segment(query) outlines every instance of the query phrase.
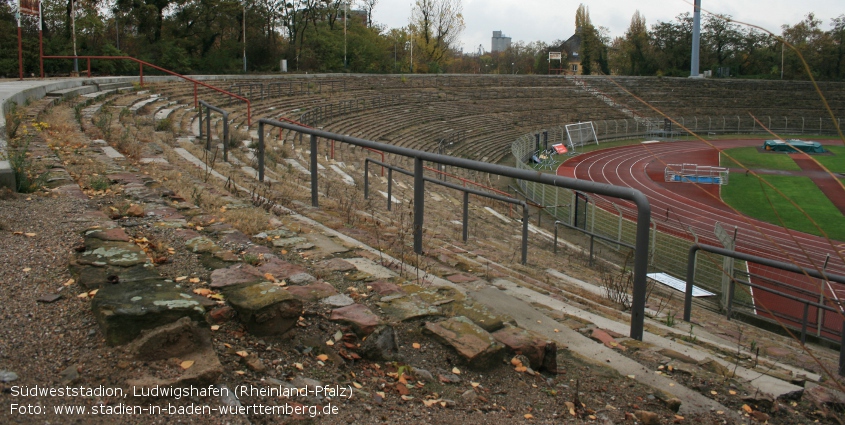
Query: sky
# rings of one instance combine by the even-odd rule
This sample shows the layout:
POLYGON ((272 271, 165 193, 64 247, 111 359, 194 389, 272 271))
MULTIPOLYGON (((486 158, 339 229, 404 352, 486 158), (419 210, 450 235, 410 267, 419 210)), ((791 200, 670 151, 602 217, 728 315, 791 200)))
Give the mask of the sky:
MULTIPOLYGON (((514 42, 520 40, 524 42, 541 41, 549 43, 557 39, 567 39, 574 31, 574 15, 581 2, 589 8, 591 20, 594 25, 610 28, 610 37, 623 36, 636 9, 644 15, 649 26, 660 21, 672 21, 677 15, 693 11, 692 0, 639 0, 635 1, 605 0, 463 0, 463 13, 466 27, 460 38, 461 47, 467 52, 475 52, 481 44, 486 52, 490 50, 492 31, 500 30, 514 42)), ((734 19, 758 25, 779 34, 782 24, 795 25, 811 12, 823 22, 822 29, 830 30, 830 20, 845 13, 845 3, 841 0, 813 0, 809 3, 792 0, 702 0, 702 9, 714 13, 731 15, 734 19)), ((374 21, 389 28, 403 27, 408 24, 413 0, 379 0, 374 10, 374 21)))

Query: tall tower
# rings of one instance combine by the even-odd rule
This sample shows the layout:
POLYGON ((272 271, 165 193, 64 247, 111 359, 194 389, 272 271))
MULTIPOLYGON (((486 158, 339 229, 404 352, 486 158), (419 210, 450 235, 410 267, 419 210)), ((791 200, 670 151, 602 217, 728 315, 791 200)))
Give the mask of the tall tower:
POLYGON ((699 78, 700 74, 699 63, 700 39, 700 18, 701 0, 695 0, 694 5, 694 18, 693 23, 692 46, 691 69, 690 78, 699 78))

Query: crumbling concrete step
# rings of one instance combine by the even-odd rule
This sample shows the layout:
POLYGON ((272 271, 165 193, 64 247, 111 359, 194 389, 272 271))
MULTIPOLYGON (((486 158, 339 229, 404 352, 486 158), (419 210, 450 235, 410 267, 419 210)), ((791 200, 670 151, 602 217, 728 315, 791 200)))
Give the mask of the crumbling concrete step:
POLYGON ((133 84, 129 82, 118 82, 116 83, 106 83, 98 84, 97 86, 100 91, 112 90, 116 90, 124 88, 133 88, 133 84))
POLYGON ((131 113, 137 113, 141 108, 159 100, 159 99, 158 95, 152 95, 150 98, 142 100, 133 104, 129 109, 131 113))
POLYGON ((86 85, 82 85, 84 86, 74 87, 66 89, 57 90, 46 94, 47 97, 54 97, 58 98, 65 99, 75 96, 78 96, 91 93, 98 91, 97 86, 86 85))
POLYGON ((95 100, 115 92, 117 90, 107 90, 103 91, 98 91, 81 95, 82 97, 90 99, 95 100))

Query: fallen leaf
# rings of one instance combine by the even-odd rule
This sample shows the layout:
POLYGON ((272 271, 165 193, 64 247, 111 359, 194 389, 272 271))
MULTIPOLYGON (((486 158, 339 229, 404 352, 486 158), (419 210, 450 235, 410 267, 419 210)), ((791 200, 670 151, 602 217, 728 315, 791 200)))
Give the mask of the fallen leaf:
POLYGON ((220 329, 220 326, 218 325, 212 325, 211 328, 212 331, 216 331, 220 329))
POLYGON ((326 345, 329 346, 333 346, 335 345, 334 341, 330 340, 328 340, 327 342, 326 340, 326 345))
POLYGON ((206 288, 197 288, 192 291, 197 295, 206 296, 213 293, 212 292, 210 289, 206 288))
POLYGON ((98 290, 99 289, 96 289, 88 292, 89 297, 93 297, 97 294, 98 290))
POLYGON ((745 412, 751 414, 753 410, 749 405, 745 404, 742 407, 742 408, 745 412))
POLYGON ((264 276, 264 278, 271 282, 276 282, 276 280, 274 276, 270 273, 265 273, 264 276))
POLYGON ((321 354, 316 357, 319 360, 324 362, 327 361, 329 357, 325 354, 321 354))
POLYGON ((433 400, 423 400, 423 404, 427 407, 431 407, 441 401, 441 399, 435 399, 433 400))
POLYGON ((180 282, 188 278, 186 277, 188 276, 179 276, 181 277, 177 277, 173 280, 176 282, 180 282))
POLYGON ((84 293, 78 295, 77 297, 83 299, 87 299, 89 296, 88 292, 84 292, 84 293))
POLYGON ((407 401, 413 400, 415 398, 412 396, 406 395, 402 395, 401 398, 402 400, 407 401))
POLYGON ((515 357, 511 359, 511 364, 514 366, 521 366, 522 364, 522 362, 516 357, 515 357))
POLYGON ((635 375, 627 375, 627 377, 631 379, 635 379, 635 375))
POLYGON ((12 233, 15 235, 22 235, 25 233, 21 231, 16 231, 12 233))
POLYGON ((591 420, 595 420, 598 418, 594 415, 590 415, 587 417, 591 420))
POLYGON ((209 298, 217 300, 222 301, 224 300, 224 298, 222 294, 210 294, 212 295, 208 295, 208 299, 209 298))
POLYGON ((356 382, 353 382, 353 386, 357 389, 360 389, 364 387, 360 384, 356 382))
POLYGON ((474 388, 477 388, 480 384, 481 383, 475 382, 471 382, 471 386, 474 388))
POLYGON ((461 371, 456 367, 455 366, 452 370, 452 374, 453 373, 457 375, 461 374, 461 371))
POLYGON ((198 278, 190 278, 189 281, 191 283, 199 283, 200 281, 200 279, 198 278))
POLYGON ((239 356, 244 358, 248 356, 250 354, 246 351, 238 351, 235 353, 239 356))
POLYGON ((186 370, 193 366, 194 363, 196 363, 192 360, 187 360, 182 362, 181 362, 180 366, 181 368, 186 370))
POLYGON ((31 268, 25 268, 21 271, 26 272, 28 272, 32 270, 31 268))
POLYGON ((299 370, 304 370, 304 365, 303 367, 302 363, 295 363, 294 366, 299 370))
POLYGON ((25 233, 24 235, 28 237, 35 237, 36 235, 36 233, 25 233))
POLYGON ((410 394, 410 390, 403 384, 400 383, 395 386, 396 389, 399 394, 404 396, 410 394))
POLYGON ((338 341, 342 339, 343 337, 343 332, 339 331, 338 331, 334 334, 333 339, 334 337, 334 341, 338 341))
POLYGON ((529 420, 534 418, 532 414, 526 414, 525 413, 524 418, 529 420))
POLYGON ((414 349, 420 349, 421 347, 421 345, 420 344, 415 342, 415 343, 412 344, 412 345, 414 349))
POLYGON ((736 395, 737 393, 736 391, 732 390, 730 390, 729 393, 731 395, 736 395))
POLYGON ((75 281, 74 279, 70 279, 62 285, 67 286, 69 286, 76 282, 75 281))
POLYGON ((224 346, 227 348, 232 348, 232 345, 228 343, 224 343, 224 346))
POLYGON ((234 372, 238 375, 245 375, 246 372, 244 371, 242 371, 238 370, 240 371, 236 371, 234 372))
POLYGON ((384 392, 379 391, 375 393, 383 399, 387 397, 386 396, 384 392))
POLYGON ((559 329, 554 329, 555 334, 556 333, 559 333, 560 332, 559 329))
POLYGON ((520 365, 515 368, 516 371, 520 373, 523 373, 527 371, 527 367, 520 365))

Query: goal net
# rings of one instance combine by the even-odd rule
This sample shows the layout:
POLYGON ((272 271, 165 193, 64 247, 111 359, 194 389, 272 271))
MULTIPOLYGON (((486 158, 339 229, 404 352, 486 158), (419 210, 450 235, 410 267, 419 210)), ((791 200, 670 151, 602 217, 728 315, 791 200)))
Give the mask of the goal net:
POLYGON ((598 141, 594 127, 592 122, 583 122, 585 123, 569 124, 565 126, 567 134, 569 146, 572 151, 576 151, 578 147, 584 146, 590 144, 594 144, 598 145, 598 141))

